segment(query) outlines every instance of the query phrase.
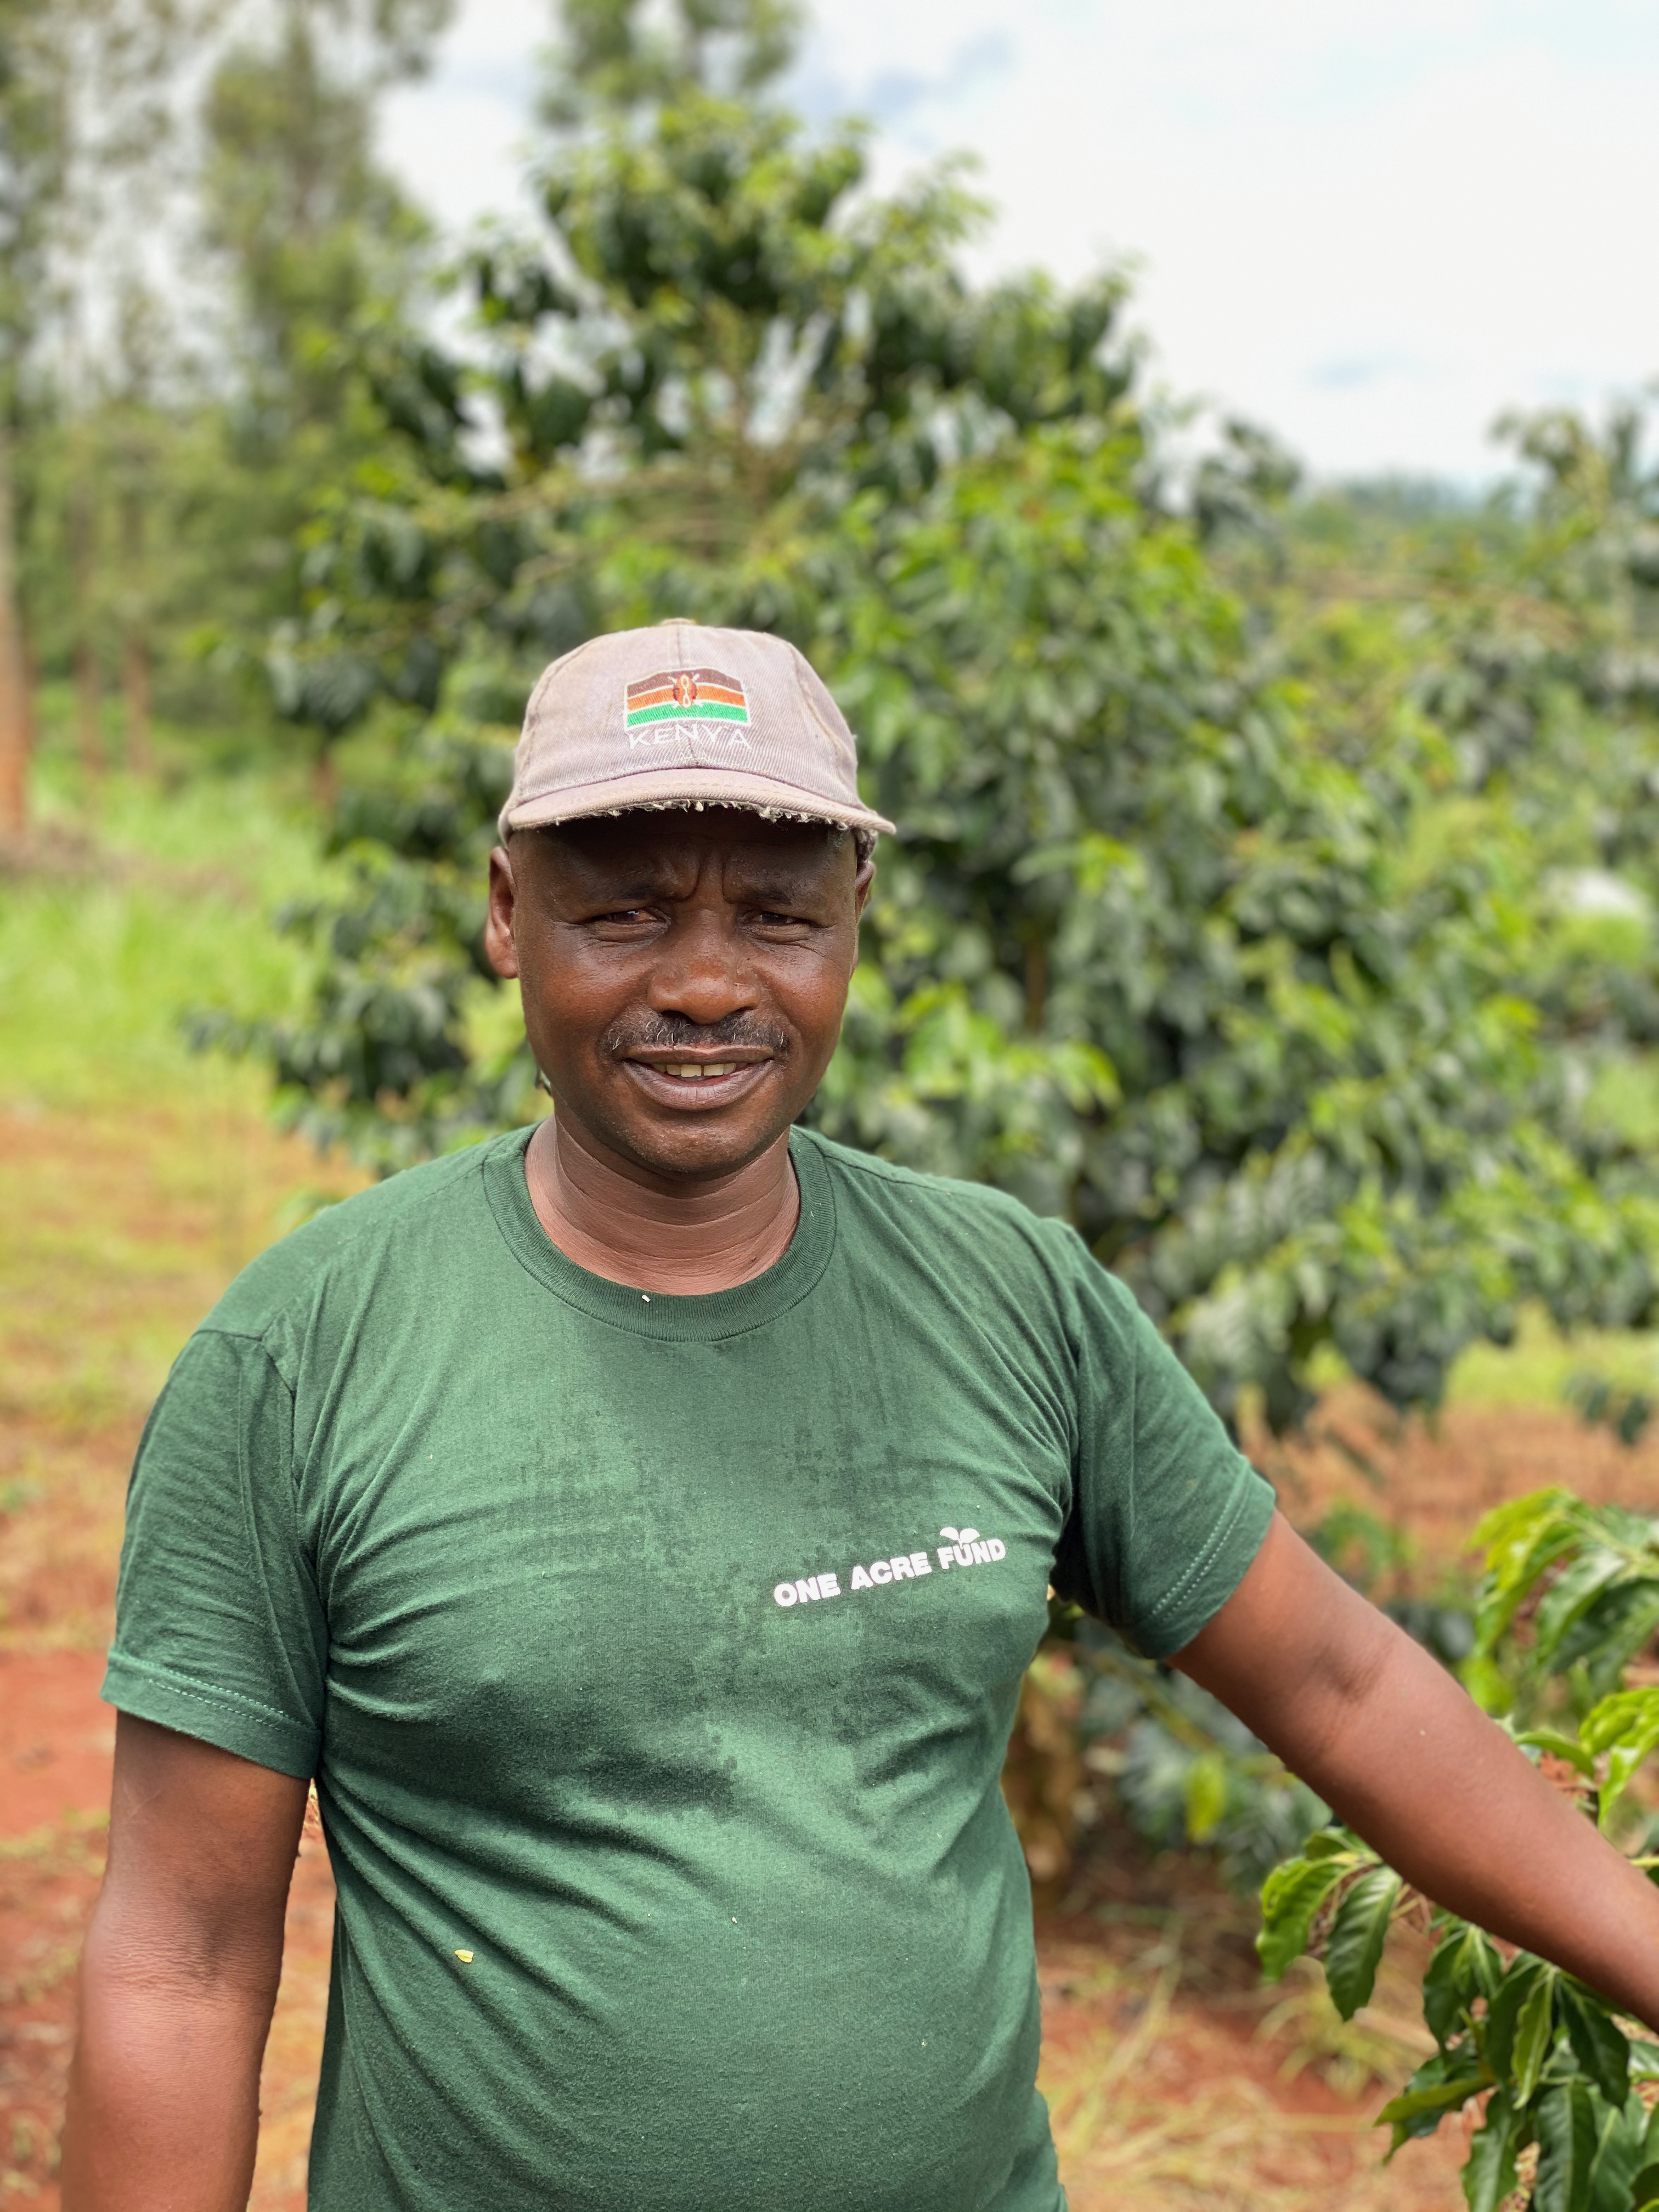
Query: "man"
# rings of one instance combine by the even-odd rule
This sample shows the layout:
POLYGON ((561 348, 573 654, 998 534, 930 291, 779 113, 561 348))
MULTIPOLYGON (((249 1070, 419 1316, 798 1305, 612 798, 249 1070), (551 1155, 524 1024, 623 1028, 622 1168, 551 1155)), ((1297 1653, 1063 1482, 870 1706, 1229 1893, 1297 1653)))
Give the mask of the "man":
POLYGON ((989 1190, 915 1176, 794 1128, 835 1048, 880 819, 859 803, 851 735, 807 664, 776 639, 677 623, 595 640, 550 668, 531 699, 490 883, 489 957, 520 985, 529 1042, 556 1103, 547 1121, 404 1175, 318 1218, 250 1267, 181 1354, 137 1457, 106 1696, 120 1709, 108 1877, 88 1937, 64 2169, 65 2212, 228 2212, 246 2198, 289 1870, 313 1777, 338 1883, 338 1921, 310 2190, 319 2212, 1055 2212, 1064 2203, 1035 2073, 1039 2030, 1027 1883, 997 1780, 1022 1674, 1043 1629, 1050 1581, 1215 1692, 1411 1879, 1446 1905, 1551 1956, 1659 2027, 1659 1898, 1437 1668, 1310 1554, 1128 1295, 1066 1229, 989 1190))

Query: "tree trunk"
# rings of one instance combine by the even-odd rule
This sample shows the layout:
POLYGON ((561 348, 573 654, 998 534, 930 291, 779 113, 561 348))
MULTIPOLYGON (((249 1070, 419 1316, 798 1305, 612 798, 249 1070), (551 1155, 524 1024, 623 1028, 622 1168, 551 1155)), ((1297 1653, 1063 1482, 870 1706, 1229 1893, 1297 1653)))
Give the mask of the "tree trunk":
POLYGON ((13 433, 0 428, 0 835, 21 839, 27 826, 27 791, 32 732, 25 645, 17 589, 13 433))
POLYGON ((32 762, 38 751, 40 738, 38 708, 40 674, 37 657, 28 623, 20 609, 21 661, 24 689, 24 722, 26 757, 32 762))
POLYGON ((126 763, 130 772, 147 778, 152 773, 154 764, 151 741, 151 686, 149 654, 143 636, 136 629, 130 631, 125 642, 123 669, 126 763))
POLYGON ((126 765, 130 772, 148 777, 153 770, 150 657, 143 625, 146 602, 144 591, 145 508, 142 494, 136 489, 128 491, 124 505, 124 550, 127 571, 128 617, 123 649, 123 682, 126 765))
POLYGON ((88 782, 100 781, 106 765, 101 723, 101 687, 94 604, 94 577, 95 556, 95 513, 90 488, 83 475, 71 490, 69 514, 76 640, 73 658, 77 749, 88 782))
POLYGON ((101 726, 100 675, 95 650, 89 637, 78 639, 74 651, 74 679, 76 699, 77 748, 85 774, 90 781, 100 780, 105 766, 101 726))

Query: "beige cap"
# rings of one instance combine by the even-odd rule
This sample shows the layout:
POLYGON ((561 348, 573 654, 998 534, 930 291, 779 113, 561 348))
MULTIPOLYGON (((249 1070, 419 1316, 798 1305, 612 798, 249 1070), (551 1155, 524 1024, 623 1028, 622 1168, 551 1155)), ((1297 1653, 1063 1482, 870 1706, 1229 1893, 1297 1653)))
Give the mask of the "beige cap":
POLYGON ((894 825, 863 805, 857 792, 855 740, 825 686, 799 650, 775 635, 672 620, 656 627, 601 635, 560 658, 543 673, 528 701, 510 794, 499 818, 501 832, 632 809, 722 805, 781 817, 835 822, 860 831, 891 831, 894 825))

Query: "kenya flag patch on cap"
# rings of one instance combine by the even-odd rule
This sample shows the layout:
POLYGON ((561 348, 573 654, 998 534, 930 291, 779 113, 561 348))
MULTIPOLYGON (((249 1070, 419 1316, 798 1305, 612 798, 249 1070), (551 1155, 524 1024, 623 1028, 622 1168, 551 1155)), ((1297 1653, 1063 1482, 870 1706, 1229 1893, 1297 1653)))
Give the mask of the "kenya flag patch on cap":
POLYGON ((700 668, 688 671, 664 672, 626 686, 625 723, 631 745, 650 742, 663 726, 691 723, 733 725, 731 734, 749 723, 749 708, 743 683, 714 669, 700 668))

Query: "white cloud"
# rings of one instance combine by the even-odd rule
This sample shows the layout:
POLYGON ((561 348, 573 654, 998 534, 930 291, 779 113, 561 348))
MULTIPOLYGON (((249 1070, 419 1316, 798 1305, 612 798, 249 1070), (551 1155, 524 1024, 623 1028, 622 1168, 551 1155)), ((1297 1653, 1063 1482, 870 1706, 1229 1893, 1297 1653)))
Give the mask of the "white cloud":
POLYGON ((522 209, 525 152, 531 140, 539 52, 549 40, 551 14, 547 0, 460 0, 456 23, 441 51, 438 66, 428 80, 396 93, 388 102, 382 133, 382 154, 429 210, 451 228, 464 230, 481 216, 522 209))

